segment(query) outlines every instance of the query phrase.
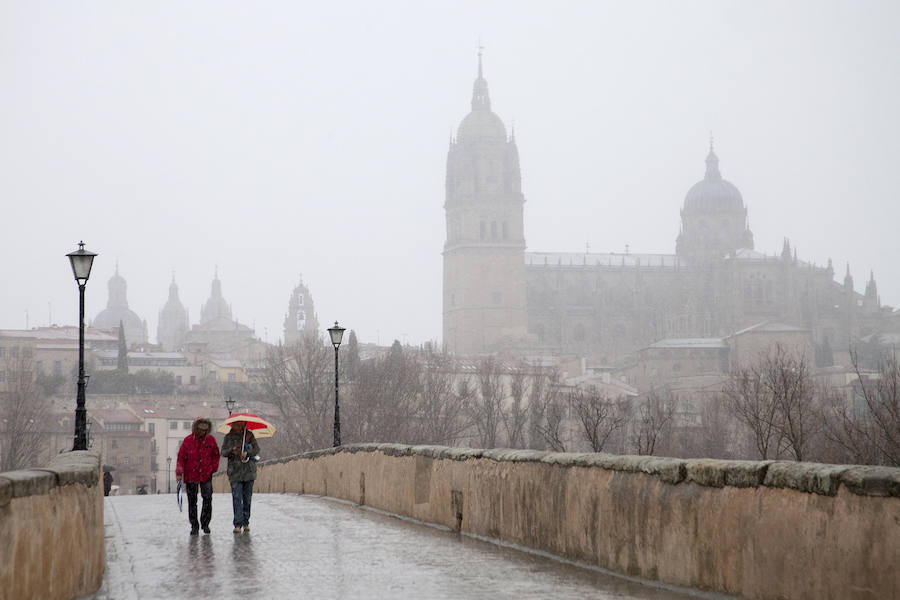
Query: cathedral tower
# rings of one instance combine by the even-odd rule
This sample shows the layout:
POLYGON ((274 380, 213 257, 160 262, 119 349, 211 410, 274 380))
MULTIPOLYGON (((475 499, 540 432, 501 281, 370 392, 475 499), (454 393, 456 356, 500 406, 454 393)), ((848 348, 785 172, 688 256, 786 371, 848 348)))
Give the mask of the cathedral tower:
POLYGON ((478 76, 474 83, 470 112, 462 121, 448 151, 445 191, 446 242, 444 247, 443 286, 443 342, 451 353, 468 353, 491 351, 525 337, 526 327, 523 203, 518 154, 514 137, 508 137, 503 122, 491 109, 487 81, 483 78, 481 52, 478 53, 478 76))
POLYGON ((178 288, 173 275, 173 279, 169 287, 169 294, 167 302, 159 313, 157 339, 164 351, 171 352, 180 350, 183 344, 185 335, 189 329, 189 320, 187 311, 179 299, 178 288))
POLYGON ((312 298, 308 289, 304 284, 301 277, 299 284, 295 287, 289 300, 288 311, 284 323, 284 345, 291 345, 298 344, 306 335, 315 337, 319 335, 319 328, 312 298))

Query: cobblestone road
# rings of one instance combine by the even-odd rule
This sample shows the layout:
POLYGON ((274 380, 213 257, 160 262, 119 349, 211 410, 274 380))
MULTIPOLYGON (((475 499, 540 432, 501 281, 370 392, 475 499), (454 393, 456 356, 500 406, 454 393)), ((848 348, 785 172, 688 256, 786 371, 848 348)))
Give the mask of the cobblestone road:
POLYGON ((370 598, 475 599, 573 598, 671 600, 690 597, 673 591, 644 585, 383 514, 327 498, 282 494, 255 494, 253 500, 252 533, 232 534, 230 495, 215 494, 211 535, 190 536, 186 513, 178 511, 174 495, 107 497, 105 501, 105 518, 107 566, 101 591, 89 597, 103 600, 205 598, 265 598, 366 599, 370 598))

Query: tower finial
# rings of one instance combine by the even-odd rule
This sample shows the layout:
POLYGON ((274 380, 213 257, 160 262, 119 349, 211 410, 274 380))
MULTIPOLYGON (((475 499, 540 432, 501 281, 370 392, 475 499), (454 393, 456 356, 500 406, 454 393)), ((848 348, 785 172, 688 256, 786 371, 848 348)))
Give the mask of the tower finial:
POLYGON ((481 43, 481 39, 479 35, 478 50, 478 77, 479 79, 483 77, 482 66, 482 56, 484 47, 481 43))
POLYGON ((722 178, 718 166, 719 160, 713 149, 713 141, 712 134, 710 134, 710 148, 706 160, 706 165, 707 165, 705 178, 708 180, 719 180, 722 178))
POLYGON ((478 55, 478 72, 477 77, 474 83, 472 101, 471 105, 473 110, 490 110, 490 101, 487 83, 483 76, 482 60, 483 48, 480 43, 479 38, 478 55))

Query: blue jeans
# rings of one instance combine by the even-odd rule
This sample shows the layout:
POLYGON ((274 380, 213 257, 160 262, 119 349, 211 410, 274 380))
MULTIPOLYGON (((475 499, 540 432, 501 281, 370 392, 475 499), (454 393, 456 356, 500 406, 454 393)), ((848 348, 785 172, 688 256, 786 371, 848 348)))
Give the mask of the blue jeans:
POLYGON ((235 482, 231 483, 233 506, 233 512, 234 516, 233 523, 234 526, 249 525, 250 514, 251 510, 251 503, 254 480, 247 481, 235 482))

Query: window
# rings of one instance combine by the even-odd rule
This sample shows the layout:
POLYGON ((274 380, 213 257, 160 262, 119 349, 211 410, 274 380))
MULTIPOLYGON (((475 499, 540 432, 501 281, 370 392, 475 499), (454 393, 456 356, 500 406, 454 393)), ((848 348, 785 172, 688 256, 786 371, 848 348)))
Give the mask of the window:
POLYGON ((0 382, 5 381, 6 379, 6 371, 0 371, 0 382))
POLYGON ((62 373, 62 365, 61 361, 57 360, 58 361, 54 361, 53 370, 54 375, 61 375, 62 373))
POLYGON ((228 373, 228 381, 230 382, 234 382, 236 378, 236 377, 234 373, 228 373))
POLYGON ((148 423, 148 431, 151 435, 155 435, 155 424, 153 423, 148 423))
POLYGON ((502 224, 502 237, 504 240, 508 239, 508 224, 505 220, 502 224))
POLYGON ((42 374, 43 374, 43 361, 36 361, 35 364, 36 372, 42 374))
POLYGON ((497 225, 496 221, 492 221, 491 224, 491 239, 496 239, 497 237, 497 225))
POLYGON ((486 238, 486 225, 484 221, 480 221, 480 239, 483 240, 486 238))
POLYGON ((492 292, 492 300, 493 304, 500 304, 502 301, 502 296, 501 292, 497 291, 493 291, 495 292, 492 292))
POLYGON ((178 423, 175 421, 170 421, 169 424, 169 429, 172 430, 176 430, 177 428, 178 423))
POLYGON ((182 376, 178 375, 175 379, 177 385, 180 386, 182 385, 182 376))
POLYGON ((112 438, 110 442, 111 448, 116 448, 118 447, 117 440, 112 438))
POLYGON ((196 376, 192 375, 190 377, 190 384, 192 385, 196 384, 196 376))
POLYGON ((182 425, 182 429, 185 430, 190 430, 191 428, 191 422, 189 421, 184 421, 182 425))
POLYGON ((130 457, 126 456, 124 458, 123 456, 122 463, 124 465, 130 465, 130 457))
POLYGON ((138 459, 138 463, 139 465, 143 465, 144 463, 144 457, 142 456, 141 455, 138 459))
POLYGON ((6 352, 6 348, 1 346, 0 347, 0 357, 4 357, 6 352))

